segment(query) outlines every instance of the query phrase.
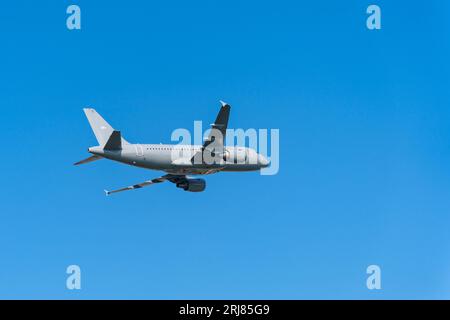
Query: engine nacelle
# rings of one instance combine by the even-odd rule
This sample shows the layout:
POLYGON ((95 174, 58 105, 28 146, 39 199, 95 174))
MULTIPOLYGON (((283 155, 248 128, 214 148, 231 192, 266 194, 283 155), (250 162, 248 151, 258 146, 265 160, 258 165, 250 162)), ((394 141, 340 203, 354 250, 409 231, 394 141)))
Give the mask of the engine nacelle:
POLYGON ((177 183, 177 187, 189 192, 201 192, 205 190, 206 186, 206 181, 202 179, 185 179, 187 180, 177 183))

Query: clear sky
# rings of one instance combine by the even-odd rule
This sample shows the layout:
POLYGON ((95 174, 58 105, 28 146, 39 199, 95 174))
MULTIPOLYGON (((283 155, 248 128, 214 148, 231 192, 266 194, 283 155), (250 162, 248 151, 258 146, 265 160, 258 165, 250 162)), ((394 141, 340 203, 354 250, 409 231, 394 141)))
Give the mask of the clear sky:
POLYGON ((0 11, 0 95, 2 139, 0 175, 0 298, 207 298, 265 298, 269 299, 332 298, 374 299, 385 298, 450 298, 450 5, 448 1, 236 1, 29 1, 4 2, 0 11), (211 124, 219 108, 219 98, 232 104, 230 128, 280 128, 280 174, 262 177, 257 173, 223 173, 207 177, 207 191, 199 194, 186 193, 169 183, 105 198, 104 188, 120 187, 160 176, 160 172, 134 168, 103 160, 77 168, 71 164, 88 156, 87 148, 97 143, 81 109, 87 105, 96 109, 131 142, 170 143, 170 133, 177 128, 192 129, 194 119, 211 124), (66 28, 66 7, 75 2, 82 10, 82 30, 70 31, 66 28), (382 30, 370 31, 366 28, 366 7, 375 2, 382 10, 382 30), (371 291, 366 288, 366 268, 374 263, 382 269, 382 291, 371 291), (82 290, 66 290, 66 266, 74 264, 82 267, 82 290))

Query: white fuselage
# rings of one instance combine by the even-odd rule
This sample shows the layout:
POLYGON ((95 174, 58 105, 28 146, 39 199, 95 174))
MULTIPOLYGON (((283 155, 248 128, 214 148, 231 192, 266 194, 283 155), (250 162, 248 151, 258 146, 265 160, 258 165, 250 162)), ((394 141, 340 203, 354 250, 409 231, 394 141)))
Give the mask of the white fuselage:
POLYGON ((173 174, 208 174, 223 171, 255 171, 268 166, 269 162, 265 157, 259 154, 253 149, 242 147, 225 147, 223 156, 219 157, 219 161, 213 161, 196 163, 191 161, 192 157, 202 150, 202 146, 182 145, 148 144, 124 144, 121 150, 108 151, 100 147, 93 147, 88 149, 90 153, 123 163, 139 167, 156 170, 161 170, 173 174))

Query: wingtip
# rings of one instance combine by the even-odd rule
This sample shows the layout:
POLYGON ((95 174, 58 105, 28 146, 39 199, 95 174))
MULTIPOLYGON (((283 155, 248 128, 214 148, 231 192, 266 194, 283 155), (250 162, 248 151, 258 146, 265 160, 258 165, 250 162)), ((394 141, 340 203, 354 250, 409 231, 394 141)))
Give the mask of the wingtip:
POLYGON ((219 100, 221 104, 222 107, 228 106, 228 103, 225 102, 221 100, 219 100))
POLYGON ((95 112, 95 109, 90 107, 87 107, 83 108, 83 111, 87 114, 89 112, 95 112))

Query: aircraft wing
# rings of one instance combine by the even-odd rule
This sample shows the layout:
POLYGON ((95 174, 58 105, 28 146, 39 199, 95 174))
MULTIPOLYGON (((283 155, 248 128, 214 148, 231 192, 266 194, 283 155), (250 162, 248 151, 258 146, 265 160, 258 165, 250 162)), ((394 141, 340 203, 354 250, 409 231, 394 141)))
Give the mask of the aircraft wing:
MULTIPOLYGON (((202 159, 201 157, 205 150, 219 154, 223 153, 226 134, 230 112, 231 106, 223 101, 220 101, 222 105, 214 123, 211 126, 211 131, 207 139, 203 142, 202 150, 198 152, 192 157, 191 162, 195 162, 198 163, 198 158, 202 159), (214 143, 211 147, 210 145, 214 142, 214 143)), ((202 162, 200 159, 200 163, 202 162)))
POLYGON ((171 182, 176 183, 181 180, 186 178, 184 177, 186 176, 180 176, 168 174, 156 179, 148 180, 143 182, 123 188, 110 191, 106 190, 104 190, 107 196, 114 193, 142 188, 151 185, 159 183, 161 183, 167 180, 171 182))

